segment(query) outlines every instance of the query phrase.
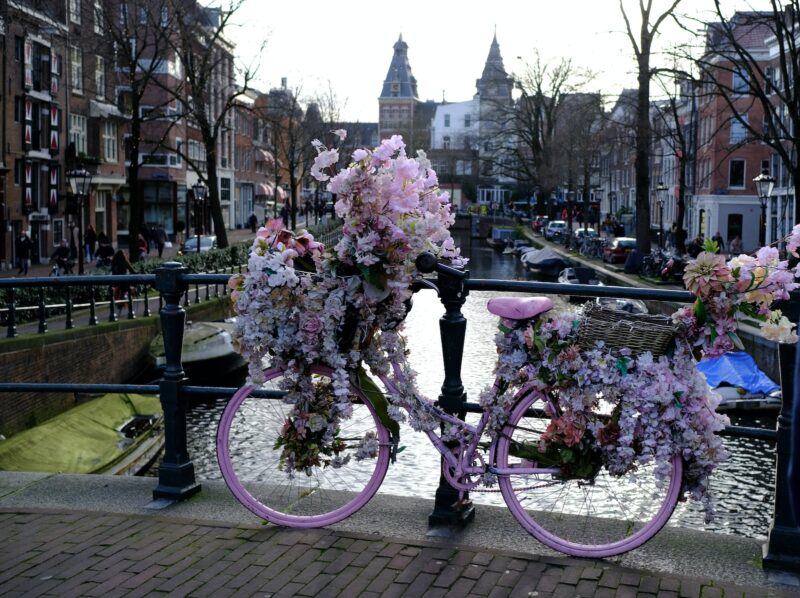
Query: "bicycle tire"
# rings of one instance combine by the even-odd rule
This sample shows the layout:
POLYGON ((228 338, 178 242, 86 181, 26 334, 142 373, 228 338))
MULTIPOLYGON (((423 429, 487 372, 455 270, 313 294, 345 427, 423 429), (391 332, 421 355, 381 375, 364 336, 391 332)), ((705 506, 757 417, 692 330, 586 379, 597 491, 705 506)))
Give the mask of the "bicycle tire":
MULTIPOLYGON (((275 447, 275 443, 293 406, 282 399, 251 397, 253 386, 244 386, 237 391, 225 407, 218 426, 216 446, 220 469, 227 486, 240 503, 256 515, 272 523, 284 526, 302 528, 321 527, 338 522, 362 508, 376 493, 387 471, 390 457, 390 436, 368 398, 358 389, 350 385, 354 414, 340 422, 338 438, 354 441, 342 454, 351 458, 340 467, 316 466, 307 471, 295 471, 293 478, 281 469, 280 460, 283 449, 275 447), (377 456, 359 461, 355 457, 355 440, 363 437, 366 432, 374 432, 378 441, 377 456)), ((266 389, 282 389, 283 371, 275 369, 265 371, 266 389)), ((315 365, 311 371, 316 389, 331 379, 332 369, 315 365)))
MULTIPOLYGON (((676 456, 672 460, 668 479, 659 488, 655 478, 655 466, 639 465, 635 481, 629 476, 612 476, 604 467, 591 483, 573 479, 559 479, 552 475, 539 474, 503 475, 499 478, 500 490, 511 513, 524 528, 541 542, 556 551, 578 557, 599 558, 617 555, 639 547, 651 538, 667 523, 678 501, 682 480, 682 460, 676 456)), ((509 420, 497 442, 497 466, 502 469, 521 463, 520 459, 510 456, 510 448, 515 441, 538 443, 538 437, 550 421, 549 417, 524 416, 537 401, 547 400, 540 393, 531 393, 520 400, 512 410, 509 420)))

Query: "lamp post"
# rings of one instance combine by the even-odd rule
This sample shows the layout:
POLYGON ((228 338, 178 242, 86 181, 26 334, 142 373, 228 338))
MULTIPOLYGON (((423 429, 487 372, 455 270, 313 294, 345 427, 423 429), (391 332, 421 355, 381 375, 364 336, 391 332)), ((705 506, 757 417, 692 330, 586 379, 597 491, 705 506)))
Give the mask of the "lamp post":
POLYGON ((79 232, 78 245, 78 274, 84 274, 84 244, 83 233, 84 205, 89 195, 92 177, 92 174, 84 168, 81 168, 66 172, 66 177, 70 184, 71 189, 77 201, 78 207, 78 226, 79 232))
POLYGON ((200 254, 200 243, 201 231, 204 226, 203 212, 207 189, 202 183, 198 182, 192 186, 195 204, 196 226, 197 249, 197 253, 200 254))
POLYGON ((759 234, 759 245, 762 247, 766 245, 766 209, 774 188, 775 180, 769 173, 767 169, 763 169, 761 173, 753 179, 758 194, 761 210, 761 216, 759 234))
POLYGON ((664 246, 663 241, 664 228, 663 230, 663 210, 666 199, 668 187, 662 182, 660 180, 656 188, 657 196, 657 201, 659 209, 659 248, 663 249, 664 246))

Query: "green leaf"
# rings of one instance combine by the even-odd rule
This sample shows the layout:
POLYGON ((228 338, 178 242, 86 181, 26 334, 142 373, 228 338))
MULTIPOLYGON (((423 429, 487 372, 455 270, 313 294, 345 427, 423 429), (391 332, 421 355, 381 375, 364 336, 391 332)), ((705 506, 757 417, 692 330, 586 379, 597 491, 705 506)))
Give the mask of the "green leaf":
POLYGON ((535 337, 533 341, 536 348, 539 353, 544 353, 545 349, 545 344, 541 338, 537 337, 535 337))
POLYGON ((744 346, 739 336, 734 332, 727 332, 728 336, 731 340, 736 348, 740 351, 744 351, 744 346))
POLYGON ((358 374, 358 380, 360 388, 371 402, 376 411, 381 422, 389 431, 392 438, 400 439, 400 430, 398 422, 391 418, 388 413, 388 399, 381 391, 367 373, 363 367, 359 367, 358 374))
POLYGON ((711 239, 706 239, 703 246, 703 250, 710 253, 717 253, 719 250, 719 246, 717 242, 711 239))
POLYGON ((701 326, 705 324, 707 318, 707 314, 705 305, 702 300, 698 297, 695 302, 693 308, 694 314, 697 320, 699 326, 701 326))
POLYGON ((624 376, 628 374, 628 358, 623 356, 618 359, 615 365, 622 375, 624 376))
POLYGON ((498 329, 504 334, 506 334, 510 332, 511 330, 512 329, 502 324, 498 324, 498 329))

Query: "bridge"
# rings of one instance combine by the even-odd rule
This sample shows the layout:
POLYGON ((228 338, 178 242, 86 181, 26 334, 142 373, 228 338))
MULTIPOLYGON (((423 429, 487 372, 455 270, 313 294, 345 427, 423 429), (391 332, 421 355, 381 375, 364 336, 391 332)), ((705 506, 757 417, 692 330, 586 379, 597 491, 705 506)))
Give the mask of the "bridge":
MULTIPOLYGON (((81 276, 57 279, 0 280, 0 288, 43 288, 48 285, 106 287, 113 284, 135 284, 152 286, 159 295, 159 324, 165 338, 167 364, 162 379, 156 384, 138 385, 120 384, 50 383, 36 379, 35 370, 25 381, 0 383, 0 393, 125 392, 158 393, 165 413, 166 441, 165 455, 155 487, 151 489, 152 505, 169 506, 170 512, 179 513, 181 508, 198 503, 189 499, 201 491, 201 484, 195 477, 191 457, 186 448, 185 414, 189 397, 203 395, 230 396, 235 389, 188 386, 183 374, 180 351, 186 315, 185 305, 192 297, 201 302, 200 296, 215 285, 224 287, 228 274, 192 274, 178 263, 167 263, 154 274, 121 276, 81 276)), ((800 509, 797 504, 798 472, 798 430, 792 423, 799 421, 796 377, 798 373, 797 353, 793 345, 782 345, 780 351, 783 394, 784 400, 774 437, 777 443, 777 463, 774 516, 763 555, 764 571, 800 573, 800 509)), ((559 285, 546 283, 469 279, 459 281, 439 274, 438 283, 445 312, 440 321, 444 359, 444 378, 439 404, 454 413, 478 409, 477 405, 466 402, 460 375, 462 349, 466 320, 460 311, 470 291, 484 290, 519 291, 537 294, 563 292, 559 285)), ((681 291, 612 287, 576 286, 570 288, 570 295, 625 297, 650 300, 691 301, 691 294, 681 291)), ((452 509, 454 491, 443 482, 437 490, 433 512, 428 513, 428 523, 454 525, 463 523, 465 515, 452 509)), ((765 433, 753 430, 730 427, 725 433, 744 435, 765 433)), ((28 487, 31 479, 14 479, 5 485, 28 487)), ((137 480, 135 484, 139 493, 154 482, 137 480)), ((207 489, 216 494, 216 485, 203 482, 207 489)), ((95 318, 90 318, 88 328, 99 325, 95 318)), ((13 320, 7 327, 11 337, 13 320)), ((49 334, 46 327, 39 335, 49 334)), ((766 575, 760 582, 769 583, 766 575)))

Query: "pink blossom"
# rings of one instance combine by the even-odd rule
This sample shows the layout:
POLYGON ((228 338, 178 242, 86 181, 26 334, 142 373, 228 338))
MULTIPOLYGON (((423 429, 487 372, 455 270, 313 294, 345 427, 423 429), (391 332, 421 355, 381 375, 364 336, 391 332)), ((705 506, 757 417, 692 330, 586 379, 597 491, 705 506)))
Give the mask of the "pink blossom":
POLYGON ((347 131, 344 129, 339 129, 331 131, 334 135, 338 137, 340 142, 342 142, 346 139, 347 135, 347 131))
POLYGON ((352 155, 352 159, 356 162, 359 162, 364 159, 369 155, 367 151, 363 149, 359 148, 354 151, 352 155))

